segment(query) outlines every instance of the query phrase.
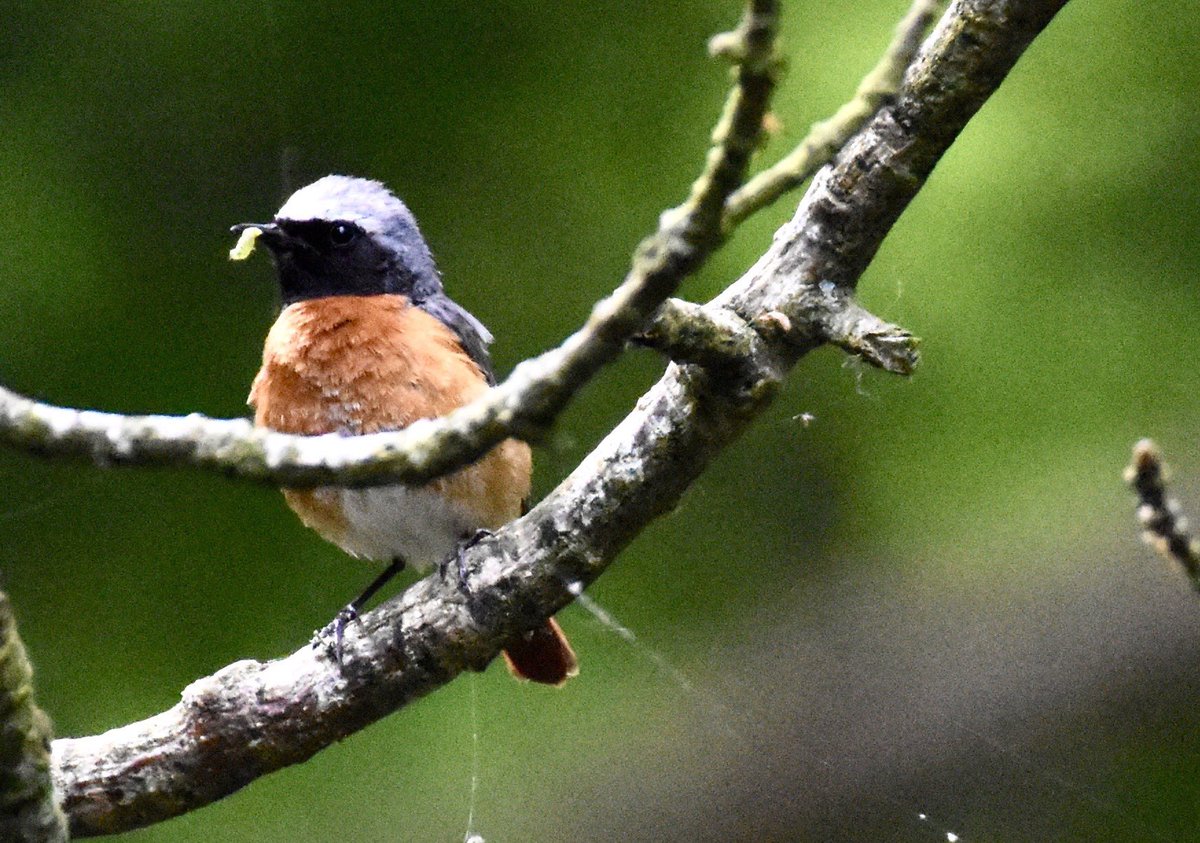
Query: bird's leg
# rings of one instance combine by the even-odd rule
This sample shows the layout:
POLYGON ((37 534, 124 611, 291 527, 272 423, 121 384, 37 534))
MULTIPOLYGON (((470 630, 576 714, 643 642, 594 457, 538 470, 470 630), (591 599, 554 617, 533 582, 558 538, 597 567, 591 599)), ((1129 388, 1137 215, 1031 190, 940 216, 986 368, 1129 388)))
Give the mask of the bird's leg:
POLYGON ((401 557, 396 557, 383 572, 378 575, 364 590, 361 594, 340 610, 333 620, 313 636, 312 645, 316 647, 327 644, 329 637, 333 638, 333 654, 338 664, 342 664, 344 631, 351 622, 358 621, 360 612, 368 601, 385 585, 405 568, 405 560, 401 557))
POLYGON ((480 541, 493 535, 492 531, 485 529, 478 529, 470 536, 463 539, 458 543, 455 552, 445 558, 439 565, 439 575, 444 581, 448 572, 449 565, 452 560, 456 562, 457 582, 457 588, 463 594, 469 596, 469 587, 467 579, 466 552, 480 541))

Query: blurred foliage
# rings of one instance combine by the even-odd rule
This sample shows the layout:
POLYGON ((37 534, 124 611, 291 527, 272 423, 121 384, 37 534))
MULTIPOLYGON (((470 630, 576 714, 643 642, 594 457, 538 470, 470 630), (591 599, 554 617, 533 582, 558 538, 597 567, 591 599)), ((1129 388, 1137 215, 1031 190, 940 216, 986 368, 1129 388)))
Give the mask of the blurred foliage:
MULTIPOLYGON (((1188 839, 1198 826, 1200 608, 1183 580, 1140 545, 1120 472, 1134 439, 1153 434, 1178 472, 1178 491, 1199 506, 1197 315, 1200 12, 1189 0, 1071 3, 956 144, 885 244, 860 287, 867 305, 924 337, 924 364, 909 382, 865 370, 828 349, 803 361, 770 413, 708 473, 673 514, 652 526, 592 590, 644 643, 634 648, 573 607, 562 617, 582 659, 582 676, 560 692, 515 685, 499 667, 458 682, 300 766, 269 777, 215 806, 135 836, 139 841, 461 840, 471 791, 473 693, 478 697, 478 831, 489 840, 897 840, 1188 839), (685 687, 654 661, 657 652, 689 678, 685 687)), ((493 328, 501 368, 557 342, 622 275, 632 247, 696 175, 728 78, 704 53, 705 38, 737 21, 737 3, 332 3, 6 2, 0 42, 0 219, 0 381, 56 402, 127 411, 240 413, 276 303, 266 260, 228 264, 229 224, 268 217, 290 190, 330 171, 380 177, 410 202, 438 258, 451 292, 493 328)), ((38 695, 63 735, 102 731, 171 706, 186 683, 237 658, 277 656, 301 645, 371 573, 303 529, 274 492, 187 472, 104 471, 0 452, 0 566, 38 672, 38 695)), ((848 96, 886 42, 905 0, 831 3, 786 3, 787 73, 775 109, 784 126, 763 157, 779 155, 848 96)), ((659 375, 662 361, 635 351, 586 390, 538 456, 537 488, 548 491, 659 375)), ((749 222, 683 294, 704 300, 748 268, 795 205, 791 198, 749 222)))

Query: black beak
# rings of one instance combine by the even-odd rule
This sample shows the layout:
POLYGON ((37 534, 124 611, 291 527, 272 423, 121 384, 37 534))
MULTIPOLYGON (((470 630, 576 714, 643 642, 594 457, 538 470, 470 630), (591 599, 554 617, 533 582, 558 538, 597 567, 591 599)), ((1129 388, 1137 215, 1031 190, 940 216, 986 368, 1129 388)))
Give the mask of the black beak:
POLYGON ((289 235, 277 224, 273 223, 242 223, 231 226, 230 232, 239 235, 244 231, 253 227, 260 231, 259 240, 268 247, 275 249, 287 246, 294 243, 294 239, 289 235))

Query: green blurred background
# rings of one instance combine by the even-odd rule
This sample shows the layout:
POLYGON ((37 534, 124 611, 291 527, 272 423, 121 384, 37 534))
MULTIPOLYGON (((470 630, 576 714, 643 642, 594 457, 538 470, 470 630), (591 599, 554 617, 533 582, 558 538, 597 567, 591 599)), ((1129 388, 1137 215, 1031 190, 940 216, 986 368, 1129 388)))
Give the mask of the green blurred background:
MULTIPOLYGON (((499 666, 460 681, 312 759, 194 814, 132 836, 134 841, 456 841, 467 831, 474 744, 479 752, 474 829, 488 840, 946 840, 1200 840, 1199 603, 1182 577, 1140 544, 1120 472, 1135 438, 1156 436, 1176 469, 1176 490, 1200 513, 1197 237, 1200 13, 1193 2, 1075 1, 1040 38, 945 159, 889 238, 860 287, 869 307, 924 337, 923 366, 910 381, 877 374, 828 349, 804 360, 769 413, 695 486, 675 513, 652 526, 589 592, 641 638, 633 647, 574 606, 561 617, 582 659, 582 675, 560 691, 516 685, 499 666)), ((558 342, 621 277, 633 246, 697 173, 728 79, 704 54, 705 38, 737 21, 735 2, 246 3, 4 2, 0 47, 0 219, 0 382, 58 403, 125 411, 239 415, 277 304, 267 259, 229 264, 229 224, 268 217, 289 191, 331 171, 373 176, 393 186, 415 210, 454 295, 493 328, 500 369, 558 342)), ((105 471, 0 452, 0 567, 37 667, 40 699, 64 736, 102 731, 172 706, 185 684, 236 659, 290 653, 367 581, 370 571, 303 529, 275 492, 186 471, 105 471)), ((776 157, 845 99, 886 43, 904 0, 787 3, 783 45, 791 66, 775 104, 785 128, 764 153, 776 157)), ((549 491, 662 371, 661 359, 635 351, 590 385, 537 454, 536 489, 549 491)), ((795 206, 796 194, 748 223, 682 294, 703 301, 748 268, 795 206)))

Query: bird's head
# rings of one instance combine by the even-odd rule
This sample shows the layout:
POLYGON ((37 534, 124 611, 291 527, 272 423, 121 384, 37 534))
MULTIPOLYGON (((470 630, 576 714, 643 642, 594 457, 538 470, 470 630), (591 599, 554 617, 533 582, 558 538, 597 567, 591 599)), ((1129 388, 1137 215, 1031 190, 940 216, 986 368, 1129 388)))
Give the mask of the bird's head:
POLYGON ((256 239, 269 248, 277 269, 284 304, 325 296, 400 293, 419 301, 442 292, 441 283, 432 255, 408 207, 379 181, 330 174, 293 193, 268 224, 250 223, 235 225, 232 230, 243 238, 230 256, 247 257, 256 239))

